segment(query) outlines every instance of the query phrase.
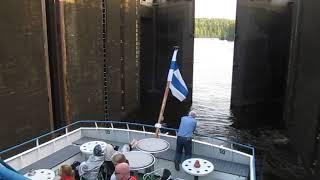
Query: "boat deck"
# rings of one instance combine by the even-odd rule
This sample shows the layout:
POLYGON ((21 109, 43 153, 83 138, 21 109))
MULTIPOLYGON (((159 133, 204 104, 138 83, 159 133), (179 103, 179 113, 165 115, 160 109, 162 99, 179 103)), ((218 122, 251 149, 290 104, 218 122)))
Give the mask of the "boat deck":
MULTIPOLYGON (((73 160, 83 161, 83 157, 79 149, 80 145, 87 142, 92 141, 103 141, 107 143, 119 146, 123 146, 123 143, 101 139, 85 137, 83 137, 78 140, 73 142, 72 144, 28 166, 20 170, 23 175, 31 169, 38 169, 42 168, 47 169, 53 169, 61 164, 65 163, 69 159, 73 158, 73 160)), ((199 177, 199 179, 206 180, 239 180, 246 179, 249 175, 249 166, 245 165, 212 158, 198 155, 193 155, 193 157, 197 157, 202 158, 208 160, 213 163, 215 168, 213 172, 208 175, 203 177, 199 177)), ((168 150, 168 151, 156 154, 155 153, 156 161, 154 165, 154 170, 165 168, 171 171, 173 177, 188 180, 192 180, 193 176, 188 174, 184 172, 181 167, 179 172, 175 170, 173 161, 175 153, 173 150, 168 150)))

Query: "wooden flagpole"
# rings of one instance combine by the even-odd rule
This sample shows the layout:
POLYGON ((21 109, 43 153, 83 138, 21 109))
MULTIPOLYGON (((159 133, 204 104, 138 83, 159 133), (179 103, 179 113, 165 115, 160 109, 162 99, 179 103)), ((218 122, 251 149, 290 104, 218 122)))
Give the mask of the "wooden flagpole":
MULTIPOLYGON (((167 99, 169 92, 169 88, 171 81, 167 81, 167 82, 165 90, 163 99, 159 115, 158 120, 157 124, 158 123, 159 124, 163 121, 164 117, 163 116, 167 100, 167 99)), ((155 133, 157 138, 159 138, 160 128, 158 127, 157 126, 156 131, 155 133)), ((176 49, 180 49, 179 48, 178 46, 174 46, 174 52, 176 49)), ((170 69, 169 70, 170 72, 170 69)))
MULTIPOLYGON (((163 120, 163 116, 165 108, 168 95, 169 91, 169 87, 171 82, 169 81, 167 81, 167 83, 163 99, 160 112, 159 114, 158 121, 157 123, 160 124, 163 120)), ((160 129, 158 128, 156 128, 156 137, 159 137, 160 129)))

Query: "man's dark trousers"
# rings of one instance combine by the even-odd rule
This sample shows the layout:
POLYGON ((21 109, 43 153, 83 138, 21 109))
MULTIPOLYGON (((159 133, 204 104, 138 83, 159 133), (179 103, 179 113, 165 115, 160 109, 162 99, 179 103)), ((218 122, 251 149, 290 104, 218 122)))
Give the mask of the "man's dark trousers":
POLYGON ((192 154, 192 138, 190 137, 184 137, 178 136, 177 139, 176 151, 175 160, 176 163, 180 163, 181 162, 182 154, 183 148, 185 152, 185 156, 187 160, 188 159, 191 158, 192 154))

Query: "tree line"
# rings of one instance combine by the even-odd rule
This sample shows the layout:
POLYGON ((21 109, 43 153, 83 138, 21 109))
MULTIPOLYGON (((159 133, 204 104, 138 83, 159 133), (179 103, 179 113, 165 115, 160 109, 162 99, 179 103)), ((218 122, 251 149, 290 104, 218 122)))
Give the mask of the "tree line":
POLYGON ((200 18, 196 18, 195 21, 195 37, 198 38, 218 38, 222 40, 234 41, 235 35, 235 22, 234 20, 222 19, 218 19, 200 18))

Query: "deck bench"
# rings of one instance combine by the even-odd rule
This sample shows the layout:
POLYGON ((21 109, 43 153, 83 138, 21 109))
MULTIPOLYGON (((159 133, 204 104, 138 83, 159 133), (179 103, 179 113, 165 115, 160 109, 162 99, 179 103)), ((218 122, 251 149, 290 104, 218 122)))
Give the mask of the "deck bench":
POLYGON ((41 159, 38 161, 27 166, 20 170, 18 171, 22 174, 24 174, 28 172, 32 169, 51 169, 57 166, 67 160, 77 155, 78 154, 80 154, 80 150, 79 146, 73 145, 69 145, 62 149, 57 151, 50 155, 41 159))

